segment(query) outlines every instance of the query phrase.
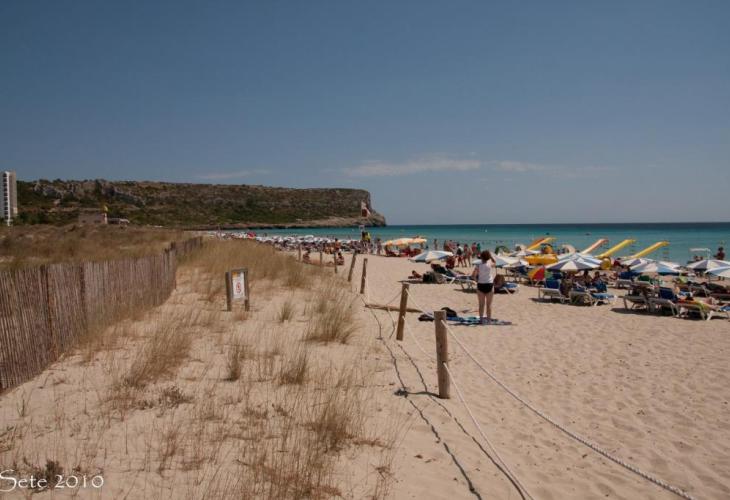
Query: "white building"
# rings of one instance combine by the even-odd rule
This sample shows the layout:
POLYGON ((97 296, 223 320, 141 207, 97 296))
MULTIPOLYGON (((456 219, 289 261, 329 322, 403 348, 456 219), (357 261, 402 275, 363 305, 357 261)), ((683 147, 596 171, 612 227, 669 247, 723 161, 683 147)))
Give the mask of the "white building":
POLYGON ((10 225, 13 218, 17 216, 18 212, 17 205, 17 188, 16 173, 13 171, 2 171, 0 174, 1 178, 0 201, 0 218, 4 219, 6 224, 10 225))

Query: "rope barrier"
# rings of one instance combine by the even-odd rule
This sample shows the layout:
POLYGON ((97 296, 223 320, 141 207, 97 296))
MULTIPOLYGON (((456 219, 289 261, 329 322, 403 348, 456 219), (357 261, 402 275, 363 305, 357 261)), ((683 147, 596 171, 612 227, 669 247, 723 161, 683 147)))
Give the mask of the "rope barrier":
MULTIPOLYGON (((494 462, 497 467, 513 485, 524 500, 526 495, 530 500, 534 500, 525 487, 520 484, 515 475, 511 472, 502 458, 488 439, 478 423, 463 397, 459 389, 453 376, 449 370, 448 365, 444 363, 445 366, 461 400, 477 428, 489 447, 498 459, 500 463, 494 462)), ((426 357, 436 362, 436 359, 429 355, 423 348, 410 328, 406 328, 416 344, 426 357)), ((389 309, 385 308, 391 321, 392 330, 391 337, 395 333, 396 327, 396 321, 389 309)), ((376 314, 371 309, 370 312, 378 324, 380 331, 381 341, 386 342, 382 335, 382 326, 376 314)), ((388 305, 396 300, 401 292, 399 292, 385 305, 388 305)), ((402 349, 415 365, 415 363, 405 349, 401 346, 402 349)), ((480 446, 482 450, 490 459, 495 460, 480 446)), ((366 301, 360 297, 364 305, 368 306, 366 301)), ((366 287, 368 285, 366 276, 366 287)))
POLYGON ((452 337, 472 361, 491 379, 500 387, 511 396, 541 418, 554 426, 568 436, 586 446, 605 458, 619 465, 652 483, 687 500, 696 500, 691 495, 683 490, 649 474, 615 456, 562 425, 540 410, 531 405, 529 402, 520 396, 490 372, 478 361, 474 357, 453 332, 448 324, 444 321, 447 330, 452 337))
MULTIPOLYGON (((538 416, 549 423, 568 436, 584 445, 605 458, 646 480, 686 500, 696 500, 691 495, 682 489, 672 485, 663 480, 643 471, 637 467, 622 460, 554 420, 548 415, 535 407, 506 385, 482 365, 471 353, 457 337, 447 322, 442 321, 450 335, 473 362, 494 382, 507 393, 538 416)), ((426 310, 415 301, 409 291, 406 291, 412 300, 414 305, 424 313, 428 314, 426 310)))
POLYGON ((443 363, 456 390, 458 396, 461 402, 464 406, 472 421, 480 434, 506 471, 518 489, 521 489, 525 496, 532 500, 535 500, 524 485, 519 481, 517 477, 510 469, 504 460, 499 454, 494 446, 486 435, 473 413, 465 399, 456 380, 447 363, 443 363))

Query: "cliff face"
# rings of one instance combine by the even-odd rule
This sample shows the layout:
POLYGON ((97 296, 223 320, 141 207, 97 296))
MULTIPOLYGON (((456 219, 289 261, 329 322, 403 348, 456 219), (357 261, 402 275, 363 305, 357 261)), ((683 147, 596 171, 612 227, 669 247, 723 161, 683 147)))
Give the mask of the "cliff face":
POLYGON ((246 185, 225 185, 122 181, 108 181, 99 179, 79 181, 45 180, 18 183, 19 221, 27 223, 40 222, 61 223, 74 222, 81 210, 108 208, 109 216, 129 219, 131 223, 195 228, 222 227, 265 227, 385 225, 384 217, 372 210, 369 192, 356 189, 296 189, 246 185), (361 218, 361 205, 364 201, 372 215, 367 218, 361 218))

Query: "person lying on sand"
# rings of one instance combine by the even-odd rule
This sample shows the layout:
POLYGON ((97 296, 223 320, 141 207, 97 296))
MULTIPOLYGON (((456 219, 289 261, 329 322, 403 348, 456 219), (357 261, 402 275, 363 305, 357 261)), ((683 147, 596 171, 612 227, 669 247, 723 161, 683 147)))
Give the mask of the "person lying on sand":
POLYGON ((410 278, 415 279, 422 279, 423 277, 424 276, 414 270, 412 270, 410 277, 410 278))

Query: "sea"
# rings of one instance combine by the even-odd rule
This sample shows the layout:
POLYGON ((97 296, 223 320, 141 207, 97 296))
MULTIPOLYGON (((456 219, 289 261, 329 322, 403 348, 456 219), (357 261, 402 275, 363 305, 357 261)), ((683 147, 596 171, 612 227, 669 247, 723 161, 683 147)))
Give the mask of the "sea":
MULTIPOLYGON (((514 248, 516 244, 527 244, 542 236, 551 236, 556 239, 552 244, 556 248, 569 243, 579 251, 601 238, 608 239, 608 244, 601 246, 604 250, 626 239, 635 239, 634 243, 617 253, 615 257, 631 255, 659 241, 668 241, 669 245, 655 251, 646 257, 684 263, 696 255, 705 253, 691 249, 708 248, 713 256, 719 247, 725 247, 727 255, 727 245, 730 240, 730 222, 699 222, 694 223, 615 223, 593 224, 537 224, 401 225, 367 228, 373 239, 380 238, 384 241, 397 238, 421 236, 427 239, 432 248, 434 239, 439 240, 439 247, 445 239, 468 244, 477 242, 484 248, 494 249, 499 246, 514 248)), ((342 239, 360 239, 360 228, 309 228, 257 230, 257 235, 309 235, 335 237, 342 239)))

